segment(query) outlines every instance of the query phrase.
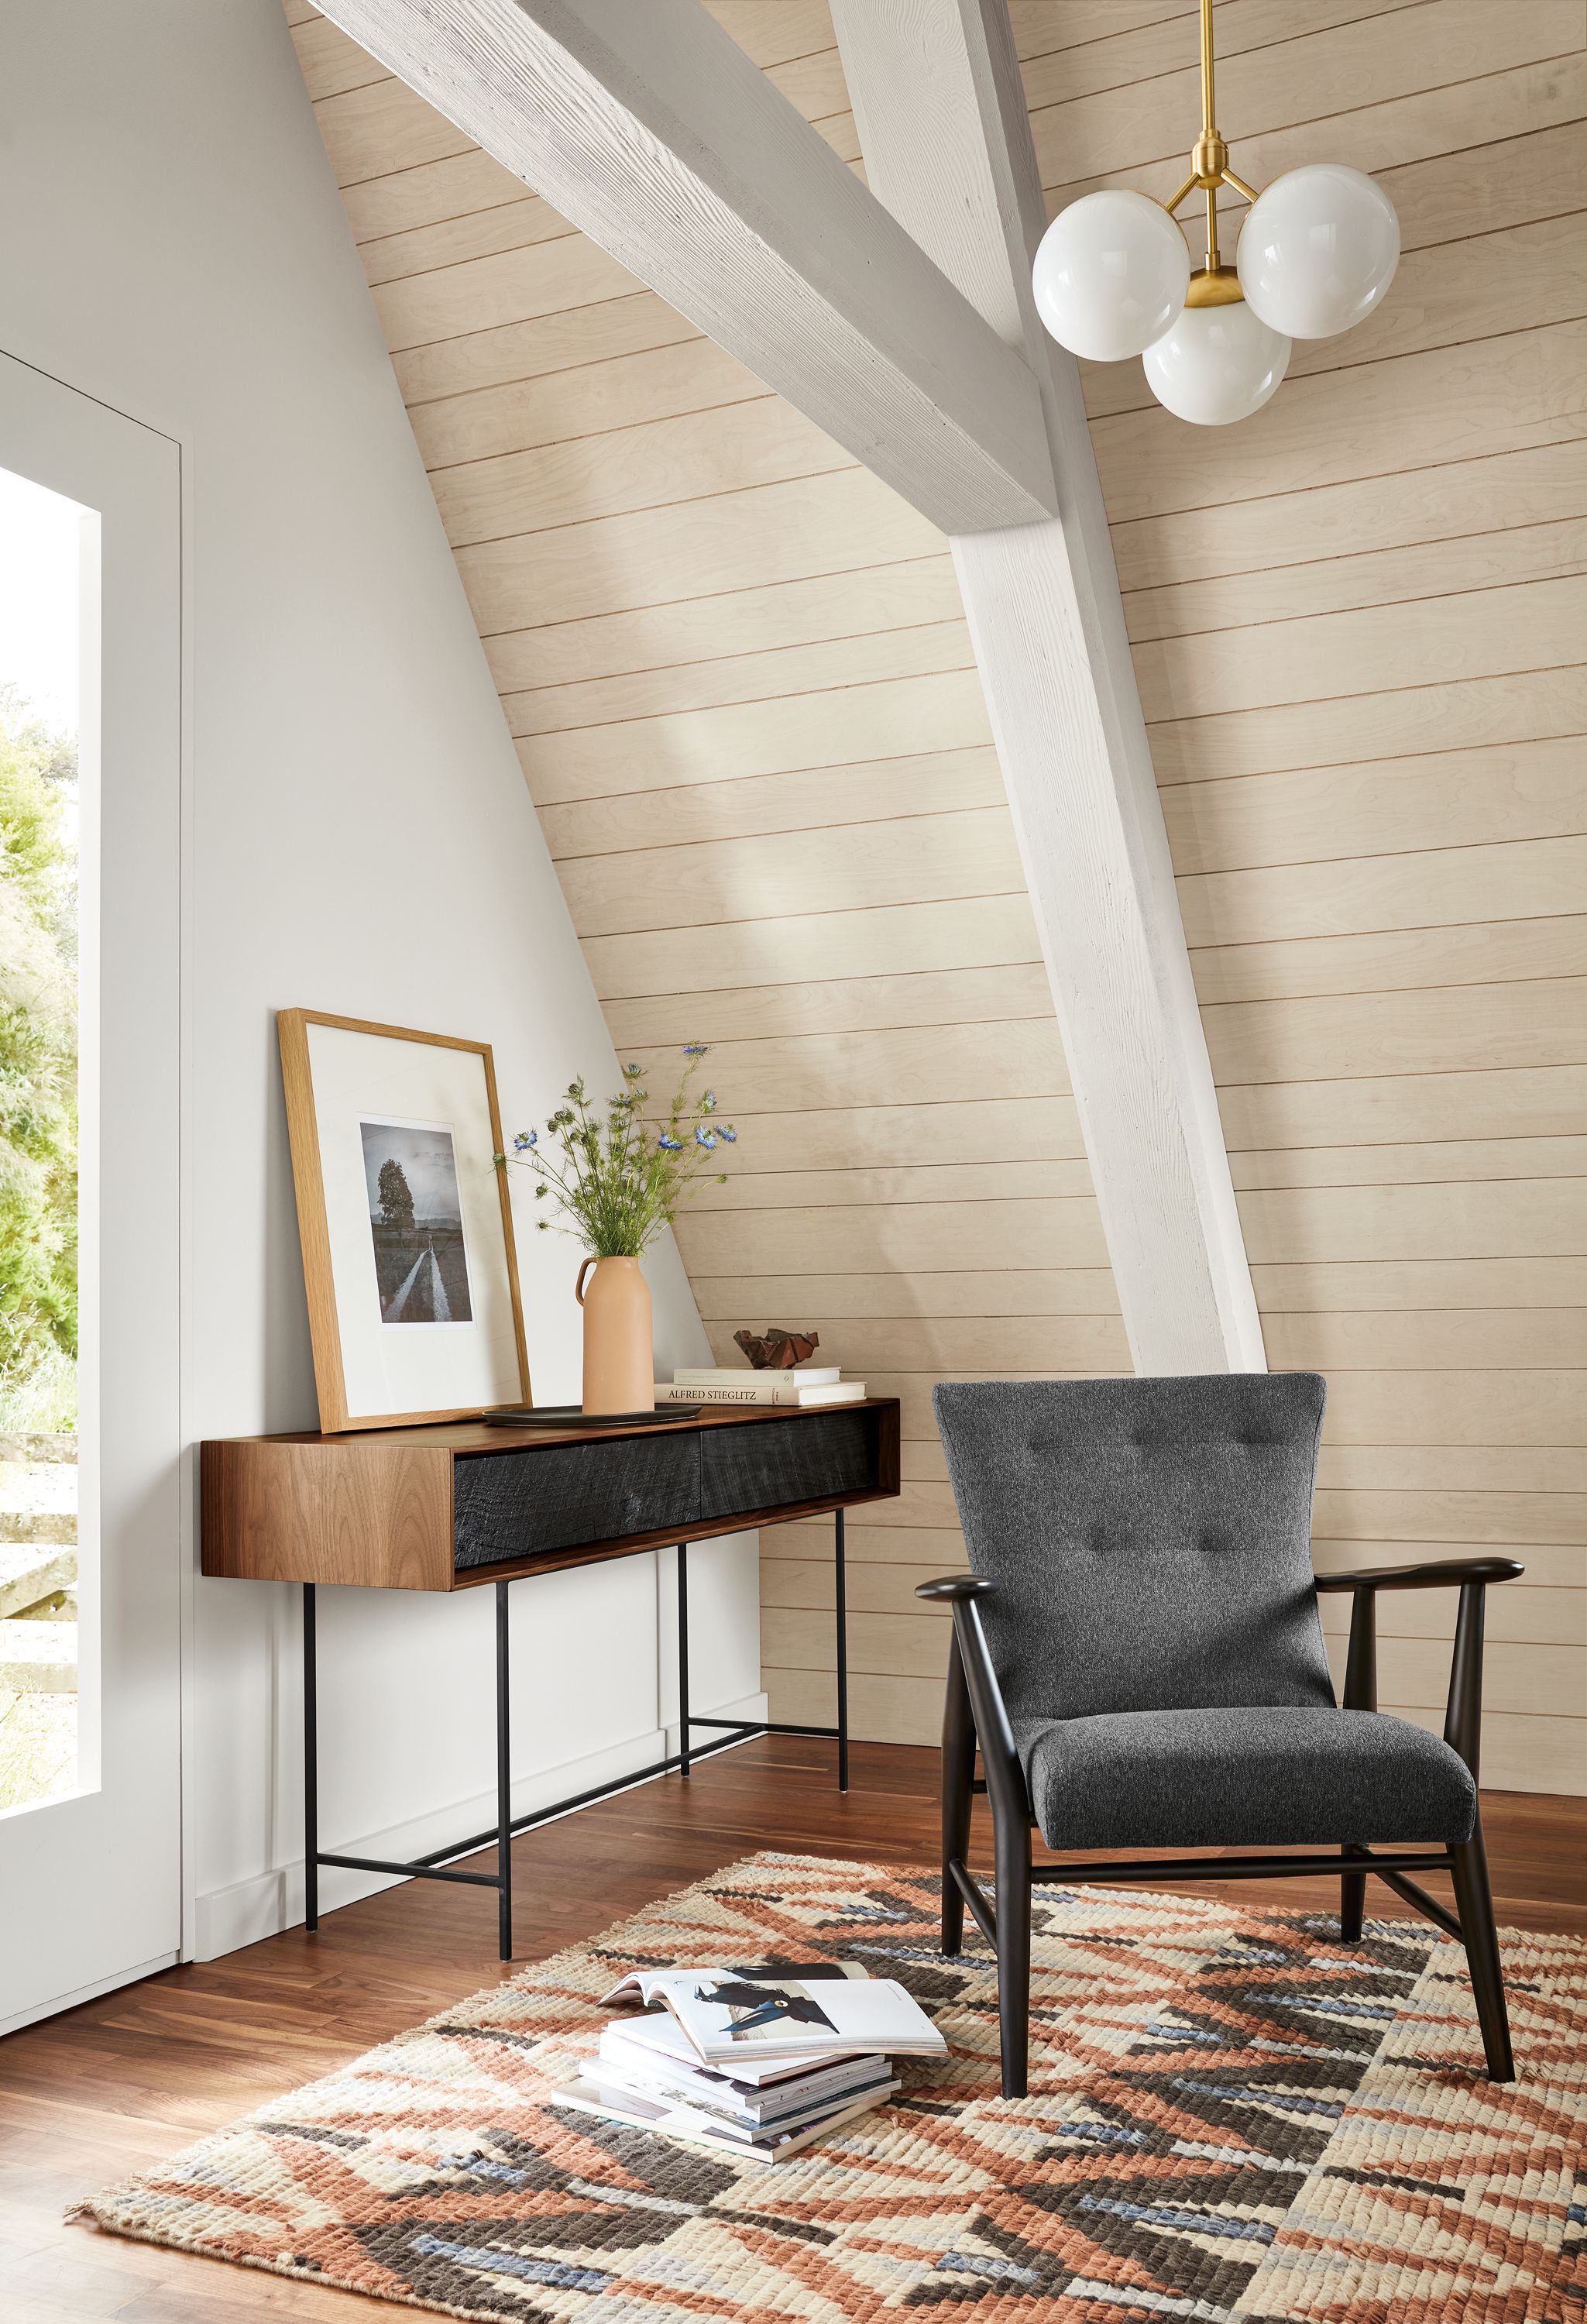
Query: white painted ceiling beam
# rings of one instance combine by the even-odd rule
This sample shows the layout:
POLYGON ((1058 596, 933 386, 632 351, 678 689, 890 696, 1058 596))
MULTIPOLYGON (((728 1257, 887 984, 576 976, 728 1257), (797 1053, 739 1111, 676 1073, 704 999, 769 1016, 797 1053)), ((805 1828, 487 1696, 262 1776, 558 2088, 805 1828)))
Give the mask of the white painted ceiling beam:
POLYGON ((1265 1370, 1265 1357, 1075 363, 1042 330, 1030 293, 1030 263, 1047 217, 1005 0, 833 0, 833 13, 872 190, 1039 378, 1056 496, 1057 518, 1001 530, 947 528, 1043 947, 1129 1341, 1139 1371, 1159 1373, 1265 1370))
POLYGON ((697 0, 318 0, 324 13, 476 143, 949 533, 1040 521, 1055 508, 1039 390, 1025 358, 993 330, 697 0))

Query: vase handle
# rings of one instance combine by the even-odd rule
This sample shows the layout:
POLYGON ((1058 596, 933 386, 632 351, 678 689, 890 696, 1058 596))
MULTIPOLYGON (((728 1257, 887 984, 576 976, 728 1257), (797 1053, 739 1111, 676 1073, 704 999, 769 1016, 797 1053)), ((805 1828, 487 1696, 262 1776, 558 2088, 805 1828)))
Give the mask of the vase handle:
POLYGON ((576 1300, 582 1308, 585 1303, 585 1280, 586 1270, 599 1264, 598 1256, 590 1253, 582 1260, 576 1283, 576 1300))

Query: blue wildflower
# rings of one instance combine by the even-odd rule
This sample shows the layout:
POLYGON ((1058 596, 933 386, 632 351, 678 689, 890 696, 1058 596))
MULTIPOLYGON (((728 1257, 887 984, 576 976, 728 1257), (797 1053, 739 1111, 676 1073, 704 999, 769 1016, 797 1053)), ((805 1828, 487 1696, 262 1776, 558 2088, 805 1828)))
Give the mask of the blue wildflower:
POLYGON ((685 1056, 697 1057, 707 1054, 709 1045, 699 1043, 684 1044, 682 1052, 685 1056))
POLYGON ((673 1138, 663 1132, 658 1135, 658 1146, 664 1150, 675 1152, 683 1150, 683 1142, 673 1138))
POLYGON ((521 1153, 534 1148, 538 1143, 538 1133, 533 1130, 516 1134, 513 1142, 515 1150, 521 1153))
POLYGON ((731 1143, 736 1142, 736 1131, 729 1126, 724 1124, 718 1126, 717 1134, 724 1141, 731 1143))
POLYGON ((641 1078, 642 1069, 638 1063, 628 1063, 623 1067, 624 1075, 632 1080, 641 1078))
POLYGON ((718 1133, 714 1130, 700 1124, 696 1130, 694 1135, 696 1144, 708 1150, 715 1146, 718 1141, 718 1133))
POLYGON ((703 1094, 699 1102, 699 1109, 704 1113, 710 1113, 715 1110, 716 1101, 715 1091, 707 1089, 703 1094))

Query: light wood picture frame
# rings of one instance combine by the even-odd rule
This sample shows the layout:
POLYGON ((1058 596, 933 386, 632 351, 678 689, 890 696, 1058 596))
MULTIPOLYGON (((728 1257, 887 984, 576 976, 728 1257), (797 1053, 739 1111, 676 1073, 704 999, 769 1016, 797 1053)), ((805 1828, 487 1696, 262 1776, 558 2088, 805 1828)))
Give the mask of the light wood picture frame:
POLYGON ((453 1421, 532 1401, 514 1240, 492 1051, 482 1042, 295 1008, 276 1018, 322 1434, 453 1421))

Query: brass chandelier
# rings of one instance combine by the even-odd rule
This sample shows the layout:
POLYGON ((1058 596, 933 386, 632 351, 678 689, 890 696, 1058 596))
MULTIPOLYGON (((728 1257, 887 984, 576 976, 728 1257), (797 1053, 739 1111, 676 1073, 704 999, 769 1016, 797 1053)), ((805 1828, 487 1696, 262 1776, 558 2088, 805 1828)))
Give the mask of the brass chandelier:
POLYGON ((1047 329, 1075 354, 1102 362, 1140 355, 1151 392, 1178 417, 1200 424, 1226 424, 1256 411, 1273 395, 1286 374, 1294 339, 1325 338, 1352 327, 1378 306, 1392 281, 1399 253, 1399 226, 1390 200, 1368 175, 1342 164, 1314 163, 1288 171, 1259 194, 1230 167, 1230 148, 1216 126, 1212 0, 1200 0, 1202 127, 1190 156, 1190 174, 1166 205, 1133 189, 1110 189, 1081 198, 1058 214, 1043 236, 1034 263, 1033 289, 1047 329), (1175 214, 1197 189, 1206 196, 1205 263, 1195 272, 1175 214), (1239 236, 1236 265, 1225 264, 1219 247, 1218 193, 1230 187, 1250 204, 1239 236))

